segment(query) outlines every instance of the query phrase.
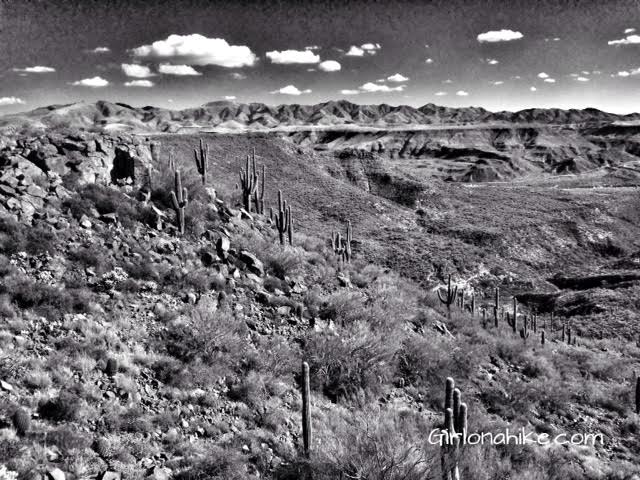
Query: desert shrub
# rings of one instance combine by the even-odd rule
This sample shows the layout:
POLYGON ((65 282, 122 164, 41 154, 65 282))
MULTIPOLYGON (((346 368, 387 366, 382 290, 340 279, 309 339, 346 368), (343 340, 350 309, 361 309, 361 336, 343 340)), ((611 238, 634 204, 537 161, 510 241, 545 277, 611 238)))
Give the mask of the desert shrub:
POLYGON ((323 303, 319 310, 319 316, 324 319, 330 319, 336 321, 340 321, 344 324, 350 323, 354 315, 360 315, 364 306, 366 300, 364 296, 361 292, 338 291, 325 298, 323 303))
POLYGON ((65 453, 75 449, 81 450, 87 448, 91 445, 92 439, 86 435, 84 435, 74 428, 67 426, 61 426, 48 432, 47 437, 48 442, 58 447, 65 453))
POLYGON ((130 198, 124 195, 116 189, 93 183, 78 187, 75 194, 73 195, 63 203, 63 207, 69 209, 74 218, 79 219, 84 215, 92 217, 91 211, 94 209, 101 215, 112 213, 116 213, 120 222, 126 227, 130 227, 143 218, 136 203, 130 198))
POLYGON ((188 320, 176 320, 170 324, 163 339, 167 352, 174 357, 184 362, 191 363, 201 362, 205 365, 214 366, 222 371, 226 369, 237 370, 241 367, 247 348, 246 340, 247 328, 245 322, 238 322, 233 316, 232 312, 226 309, 220 309, 212 312, 202 307, 198 307, 190 313, 188 320))
POLYGON ((32 226, 27 226, 22 224, 10 217, 0 217, 0 252, 8 255, 23 251, 33 255, 45 253, 53 253, 56 249, 57 235, 51 227, 45 224, 36 223, 32 226))
POLYGON ((265 261, 265 268, 268 273, 276 277, 283 279, 287 276, 292 276, 300 271, 299 270, 304 261, 301 254, 298 250, 286 250, 267 255, 265 261))
POLYGON ((314 332, 305 337, 304 356, 312 371, 311 380, 313 388, 320 391, 333 401, 345 398, 350 398, 363 392, 376 395, 383 391, 385 385, 392 377, 395 370, 395 354, 398 347, 397 340, 371 331, 366 325, 358 324, 337 333, 314 332))
POLYGON ((82 401, 75 393, 64 389, 58 396, 45 401, 38 406, 38 411, 42 418, 54 421, 73 421, 79 418, 82 401))
POLYGON ((229 449, 224 449, 215 445, 207 449, 206 456, 198 457, 189 456, 184 459, 184 463, 187 468, 176 473, 174 479, 179 480, 243 480, 247 478, 247 473, 244 460, 239 454, 229 449))

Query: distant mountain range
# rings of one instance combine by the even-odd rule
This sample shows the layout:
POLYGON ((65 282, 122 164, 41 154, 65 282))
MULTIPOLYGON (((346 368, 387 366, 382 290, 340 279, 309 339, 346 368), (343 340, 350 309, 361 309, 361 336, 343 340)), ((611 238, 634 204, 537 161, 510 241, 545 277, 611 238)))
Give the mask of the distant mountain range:
POLYGON ((587 125, 620 122, 636 122, 640 120, 640 114, 618 115, 591 108, 583 109, 528 109, 515 112, 491 112, 479 107, 454 108, 439 106, 430 103, 418 108, 409 106, 373 105, 360 105, 342 100, 309 105, 287 104, 272 106, 261 103, 239 103, 227 101, 219 101, 208 103, 200 107, 181 110, 171 110, 149 106, 138 108, 121 103, 102 101, 43 107, 27 112, 0 117, 0 133, 10 134, 22 129, 38 129, 52 127, 82 128, 86 129, 101 128, 110 131, 123 130, 176 133, 199 129, 229 131, 281 129, 294 129, 305 127, 377 128, 381 129, 478 124, 501 125, 509 124, 566 125, 587 125))

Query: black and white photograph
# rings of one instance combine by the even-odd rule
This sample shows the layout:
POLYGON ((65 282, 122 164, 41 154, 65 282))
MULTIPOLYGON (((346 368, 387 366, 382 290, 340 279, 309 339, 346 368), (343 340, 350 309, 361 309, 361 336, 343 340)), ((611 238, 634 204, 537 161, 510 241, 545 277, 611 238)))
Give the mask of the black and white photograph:
POLYGON ((640 480, 640 0, 0 0, 0 480, 640 480))

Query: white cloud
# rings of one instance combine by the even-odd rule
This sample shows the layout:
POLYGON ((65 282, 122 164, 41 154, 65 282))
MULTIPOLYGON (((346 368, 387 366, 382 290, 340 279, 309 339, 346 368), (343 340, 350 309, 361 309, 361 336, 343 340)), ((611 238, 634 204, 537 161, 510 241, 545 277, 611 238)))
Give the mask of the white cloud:
POLYGON ((544 79, 549 78, 549 76, 548 74, 544 72, 540 72, 537 76, 538 76, 538 78, 544 79))
POLYGON ((498 42, 502 42, 515 40, 523 38, 522 33, 517 31, 513 31, 509 29, 502 29, 498 31, 490 31, 482 33, 477 36, 477 40, 482 43, 487 42, 491 43, 498 42))
POLYGON ((534 92, 538 90, 537 89, 535 86, 531 86, 530 89, 530 91, 534 92))
POLYGON ((588 71, 584 71, 584 69, 581 73, 584 75, 588 75, 591 73, 588 71))
POLYGON ((486 59, 486 62, 490 65, 495 65, 499 63, 500 62, 496 59, 486 59))
POLYGON ((469 94, 469 93, 463 90, 460 90, 456 92, 456 95, 459 96, 468 96, 469 94))
POLYGON ((626 77, 630 76, 630 73, 627 71, 619 71, 618 73, 617 71, 617 76, 622 77, 626 77))
POLYGON ((97 47, 90 51, 93 53, 98 53, 96 54, 103 53, 107 53, 111 51, 112 50, 108 47, 97 47))
POLYGON ((191 65, 215 65, 227 68, 234 68, 246 66, 253 66, 258 59, 248 46, 230 45, 226 40, 219 38, 208 38, 200 34, 178 35, 173 34, 166 39, 154 42, 150 45, 143 45, 132 50, 133 55, 139 57, 171 61, 173 63, 191 65))
POLYGON ((432 58, 427 58, 425 61, 426 64, 432 64, 434 62, 432 58))
POLYGON ((369 53, 374 52, 381 49, 381 45, 377 43, 366 43, 362 45, 361 44, 361 48, 369 53))
POLYGON ((552 78, 547 78, 543 80, 545 81, 543 82, 550 83, 556 83, 556 80, 552 78))
POLYGON ((444 96, 448 95, 448 93, 443 91, 439 91, 434 94, 436 96, 444 96))
POLYGON ((350 56, 364 56, 365 54, 374 55, 381 49, 381 45, 377 43, 366 43, 359 46, 352 45, 345 55, 350 56))
POLYGON ((197 71, 192 67, 188 65, 180 65, 162 64, 158 66, 158 71, 163 74, 175 75, 180 76, 198 76, 203 74, 197 71))
POLYGON ((312 46, 307 46, 306 45, 305 50, 311 50, 313 51, 321 49, 321 47, 316 45, 310 45, 312 46))
POLYGON ((225 96, 224 99, 229 101, 236 100, 236 96, 232 95, 227 95, 229 96, 225 96))
POLYGON ((130 77, 139 78, 146 78, 150 77, 154 75, 149 67, 141 65, 135 64, 121 64, 121 67, 126 76, 130 77))
POLYGON ((341 70, 341 66, 339 62, 332 60, 327 60, 322 62, 321 62, 318 67, 321 70, 325 72, 334 72, 339 71, 341 70))
POLYGON ((124 86, 129 87, 141 87, 150 88, 154 86, 154 82, 147 80, 132 80, 134 81, 129 81, 124 83, 124 86))
POLYGON ((628 28, 624 30, 624 34, 630 34, 635 32, 637 30, 634 28, 628 28))
POLYGON ((624 39, 614 40, 608 41, 608 45, 623 45, 640 44, 640 35, 627 35, 624 39))
POLYGON ((588 82, 589 80, 589 78, 584 77, 580 76, 576 78, 577 81, 584 82, 588 82))
POLYGON ((503 85, 504 83, 504 81, 495 81, 491 83, 493 84, 492 85, 496 86, 503 85))
POLYGON ((347 89, 342 89, 344 90, 340 90, 340 93, 344 95, 356 95, 360 93, 360 91, 359 90, 347 89))
POLYGON ((243 80, 247 78, 248 77, 244 74, 239 72, 234 72, 230 74, 233 79, 238 80, 243 80))
POLYGON ((286 50, 282 51, 270 51, 265 54, 274 64, 314 64, 320 62, 320 56, 315 54, 310 50, 286 50))
POLYGON ((47 73, 56 72, 55 68, 44 66, 32 66, 34 67, 18 68, 13 68, 13 71, 17 72, 32 73, 47 73))
POLYGON ((386 78, 388 80, 392 82, 405 82, 409 80, 409 78, 402 75, 403 74, 397 73, 386 78))
POLYGON ((78 81, 73 82, 72 85, 77 86, 82 86, 94 88, 98 88, 108 86, 109 82, 101 77, 95 75, 95 77, 83 79, 78 81))
POLYGON ((447 79, 445 80, 441 83, 447 84, 451 84, 454 82, 450 79, 447 79))
POLYGON ((364 50, 356 46, 351 46, 349 50, 348 52, 347 50, 346 56, 363 56, 364 54, 364 50))
POLYGON ((26 103, 23 99, 13 96, 9 97, 0 97, 0 106, 15 105, 20 104, 24 104, 26 103))
POLYGON ((311 89, 304 90, 300 90, 296 87, 293 85, 288 85, 284 87, 283 87, 278 90, 276 90, 269 93, 276 94, 292 95, 297 96, 302 94, 311 93, 311 89))
POLYGON ((390 87, 387 85, 380 85, 372 82, 368 82, 359 87, 362 91, 372 93, 383 92, 387 92, 402 91, 406 88, 403 84, 396 87, 390 87))

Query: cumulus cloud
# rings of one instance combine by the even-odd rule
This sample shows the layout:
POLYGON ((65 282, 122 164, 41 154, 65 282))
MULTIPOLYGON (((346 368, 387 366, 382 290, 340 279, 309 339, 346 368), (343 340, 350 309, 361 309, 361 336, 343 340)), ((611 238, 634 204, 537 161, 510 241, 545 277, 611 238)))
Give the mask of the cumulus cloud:
POLYGON ((139 78, 146 78, 154 76, 150 68, 146 66, 135 64, 121 64, 121 67, 126 76, 130 77, 139 78))
POLYGON ((102 53, 107 53, 111 51, 112 50, 108 47, 97 47, 90 51, 93 53, 99 54, 102 53))
POLYGON ((364 50, 356 46, 351 46, 349 50, 347 51, 346 55, 349 56, 363 56, 364 54, 364 50))
POLYGON ((630 76, 630 72, 626 71, 619 71, 618 73, 617 71, 617 76, 622 77, 626 77, 630 76))
POLYGON ((634 28, 628 28, 624 30, 624 34, 630 34, 635 32, 637 30, 634 28))
POLYGON ((456 95, 459 96, 468 96, 469 94, 469 93, 463 90, 460 90, 456 92, 456 95))
POLYGON ((382 85, 371 82, 368 82, 359 87, 362 91, 370 93, 385 92, 403 91, 406 87, 404 85, 400 85, 396 87, 390 87, 387 85, 382 85))
POLYGON ((178 65, 166 64, 162 64, 158 67, 158 71, 163 74, 182 76, 198 76, 203 74, 197 71, 192 67, 188 65, 178 65))
POLYGON ((477 37, 478 42, 482 43, 489 42, 487 43, 503 42, 517 40, 523 38, 523 36, 521 32, 508 29, 503 29, 496 31, 490 31, 479 34, 477 37))
POLYGON ((229 101, 236 100, 236 96, 232 95, 228 95, 224 97, 224 99, 229 101))
POLYGON ((399 73, 397 73, 388 77, 387 76, 387 80, 398 83, 399 82, 405 82, 409 80, 409 78, 399 73))
POLYGON ((360 91, 359 90, 349 89, 342 89, 344 90, 340 90, 340 93, 344 95, 356 95, 360 93, 360 91))
POLYGON ((447 84, 451 84, 454 82, 450 79, 447 79, 445 80, 441 83, 447 84))
POLYGON ((625 45, 640 44, 640 35, 634 34, 630 35, 627 35, 625 38, 621 39, 608 41, 608 45, 625 45))
POLYGON ((230 74, 233 79, 238 80, 243 80, 247 78, 248 77, 244 74, 239 72, 234 72, 230 74))
POLYGON ((500 62, 496 59, 486 59, 486 62, 490 65, 496 65, 500 62))
POLYGON ((537 89, 535 86, 531 86, 530 89, 530 91, 534 92, 538 90, 537 89))
POLYGON ((496 86, 503 85, 504 83, 504 81, 495 81, 491 83, 493 84, 492 85, 496 86))
POLYGON ((226 40, 219 38, 209 38, 199 34, 179 35, 174 34, 163 40, 156 41, 149 45, 143 45, 132 50, 132 54, 137 57, 169 61, 176 64, 197 65, 214 65, 229 68, 235 68, 254 65, 258 59, 248 46, 230 45, 226 40))
POLYGON ((341 69, 341 65, 339 62, 332 60, 328 60, 321 62, 318 66, 318 67, 321 71, 328 72, 333 72, 340 71, 341 69))
POLYGON ((154 86, 154 82, 147 80, 132 80, 134 81, 129 81, 124 83, 124 86, 129 87, 139 87, 150 88, 154 86))
POLYGON ((352 45, 345 55, 350 56, 364 56, 365 54, 374 55, 381 49, 381 45, 377 43, 366 43, 359 46, 352 45))
POLYGON ((55 68, 44 66, 32 66, 34 67, 18 68, 13 68, 13 71, 17 72, 30 73, 47 73, 56 72, 55 68))
POLYGON ((305 46, 305 50, 311 50, 313 51, 318 50, 322 47, 315 45, 305 46))
POLYGON ((435 96, 444 96, 448 95, 448 93, 443 91, 439 91, 435 93, 435 96))
POLYGON ((274 64, 314 64, 320 62, 320 56, 315 54, 310 50, 286 50, 282 51, 270 51, 265 54, 274 64))
POLYGON ((549 78, 549 76, 548 74, 544 72, 541 72, 537 74, 538 78, 544 79, 549 78))
POLYGON ((72 85, 77 86, 81 86, 95 88, 105 87, 105 86, 109 85, 109 82, 101 77, 95 76, 96 77, 88 78, 84 79, 73 82, 72 85))
POLYGON ((288 85, 284 87, 283 87, 278 90, 276 90, 269 93, 276 94, 292 95, 297 96, 303 94, 311 93, 311 89, 302 90, 302 91, 295 86, 293 85, 288 85))
POLYGON ((544 82, 549 83, 555 83, 556 81, 555 79, 551 78, 546 78, 545 77, 544 82))
POLYGON ((21 104, 25 104, 26 103, 23 99, 13 96, 9 96, 11 97, 0 97, 0 106, 4 106, 21 104))
POLYGON ((426 64, 431 64, 435 61, 431 58, 427 58, 425 61, 426 64))
POLYGON ((590 79, 582 76, 580 76, 576 78, 577 81, 584 82, 588 82, 589 80, 590 79))

